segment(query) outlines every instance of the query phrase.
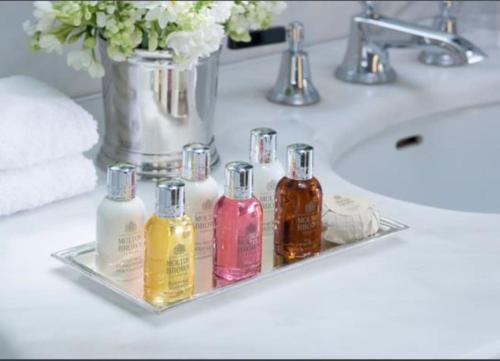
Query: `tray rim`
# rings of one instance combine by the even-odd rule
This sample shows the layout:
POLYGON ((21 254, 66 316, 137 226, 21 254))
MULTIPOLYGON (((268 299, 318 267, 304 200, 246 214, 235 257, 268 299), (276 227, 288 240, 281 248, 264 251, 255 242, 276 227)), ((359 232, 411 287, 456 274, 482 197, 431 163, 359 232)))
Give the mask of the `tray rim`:
POLYGON ((214 297, 222 293, 269 278, 287 271, 296 269, 305 265, 321 260, 367 245, 396 233, 410 229, 410 226, 386 217, 380 217, 380 224, 391 228, 382 234, 376 234, 355 242, 339 245, 324 251, 317 255, 282 267, 276 268, 264 273, 260 273, 254 277, 221 287, 185 300, 163 307, 157 307, 122 290, 116 283, 75 260, 74 257, 68 257, 76 252, 92 252, 95 248, 95 241, 63 249, 52 253, 51 256, 92 281, 110 290, 116 294, 123 297, 133 304, 146 310, 156 314, 160 314, 174 309, 178 307, 212 297, 214 297))

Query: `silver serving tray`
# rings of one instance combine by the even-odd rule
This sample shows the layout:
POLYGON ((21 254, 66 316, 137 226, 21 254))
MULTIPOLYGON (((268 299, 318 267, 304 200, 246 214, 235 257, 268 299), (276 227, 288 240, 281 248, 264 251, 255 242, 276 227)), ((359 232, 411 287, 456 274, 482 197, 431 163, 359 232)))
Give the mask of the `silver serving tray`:
POLYGON ((164 307, 158 307, 147 302, 136 292, 127 285, 120 284, 100 273, 96 269, 94 261, 95 251, 95 242, 84 244, 56 252, 50 255, 79 272, 91 280, 103 286, 117 294, 119 296, 144 309, 158 314, 183 305, 218 295, 230 289, 247 285, 251 283, 256 282, 288 270, 295 269, 304 265, 324 259, 361 246, 366 245, 409 228, 408 226, 393 220, 385 218, 380 218, 380 230, 374 235, 358 241, 343 245, 338 245, 324 241, 322 243, 322 248, 319 254, 315 256, 290 264, 276 266, 270 270, 262 272, 254 277, 230 284, 216 287, 209 291, 204 293, 195 294, 192 298, 177 302, 164 307))

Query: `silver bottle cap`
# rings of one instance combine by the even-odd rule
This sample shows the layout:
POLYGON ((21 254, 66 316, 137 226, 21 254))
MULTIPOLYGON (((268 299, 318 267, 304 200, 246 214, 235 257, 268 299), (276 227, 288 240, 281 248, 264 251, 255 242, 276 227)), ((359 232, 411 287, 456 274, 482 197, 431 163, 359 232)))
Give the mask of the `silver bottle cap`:
POLYGON ((108 166, 107 169, 107 197, 113 200, 120 201, 128 201, 135 198, 136 190, 136 175, 135 166, 125 163, 118 162, 108 166))
POLYGON ((252 197, 253 187, 253 167, 250 163, 238 161, 226 164, 225 169, 225 196, 235 199, 248 199, 252 197))
POLYGON ((156 187, 156 214, 161 217, 170 218, 176 218, 184 216, 185 192, 185 183, 179 180, 169 180, 167 181, 160 181, 156 187))
POLYGON ((277 156, 277 133, 275 130, 268 128, 258 128, 251 130, 250 143, 250 158, 251 162, 256 163, 270 163, 274 161, 277 156))
POLYGON ((299 180, 307 180, 313 178, 313 152, 314 148, 312 146, 305 144, 292 144, 287 147, 287 157, 288 161, 287 172, 287 177, 292 179, 299 180))
POLYGON ((182 178, 192 181, 200 181, 204 180, 208 178, 210 173, 210 148, 204 144, 198 143, 191 143, 184 145, 182 153, 182 178))

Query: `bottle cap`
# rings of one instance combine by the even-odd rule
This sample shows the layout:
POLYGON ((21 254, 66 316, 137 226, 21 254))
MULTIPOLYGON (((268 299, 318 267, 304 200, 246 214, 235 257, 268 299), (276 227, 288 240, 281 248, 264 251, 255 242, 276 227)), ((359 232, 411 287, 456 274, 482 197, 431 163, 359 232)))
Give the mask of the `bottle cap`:
POLYGON ((314 148, 312 146, 305 144, 292 144, 287 147, 287 157, 288 161, 287 172, 287 177, 292 179, 299 180, 307 180, 313 178, 313 152, 314 148))
POLYGON ((234 199, 247 199, 252 197, 253 187, 253 167, 250 163, 238 161, 226 164, 225 169, 225 195, 234 199))
POLYGON ((107 169, 107 197, 113 200, 120 201, 127 201, 135 198, 136 190, 136 175, 135 166, 125 163, 119 162, 108 166, 107 169))
POLYGON ((198 143, 192 143, 184 145, 182 153, 182 178, 192 181, 201 181, 207 179, 210 173, 210 148, 204 144, 198 143))
POLYGON ((273 162, 276 158, 277 148, 277 133, 275 130, 268 128, 257 128, 252 130, 251 129, 250 144, 250 158, 251 162, 256 163, 269 163, 273 162))
POLYGON ((161 217, 170 218, 176 218, 184 216, 185 193, 184 191, 185 183, 179 180, 169 180, 167 181, 160 181, 156 187, 156 214, 161 217))

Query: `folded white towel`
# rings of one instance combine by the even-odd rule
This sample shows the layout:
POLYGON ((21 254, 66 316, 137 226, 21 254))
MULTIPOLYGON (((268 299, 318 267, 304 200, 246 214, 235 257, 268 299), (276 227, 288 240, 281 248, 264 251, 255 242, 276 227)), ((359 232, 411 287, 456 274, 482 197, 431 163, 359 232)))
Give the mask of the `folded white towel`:
POLYGON ((84 152, 97 143, 98 137, 96 122, 90 114, 71 99, 55 89, 35 79, 24 76, 13 76, 0 79, 0 170, 20 168, 24 168, 38 163, 84 152))
POLYGON ((0 171, 0 216, 10 214, 22 210, 30 209, 62 199, 74 196, 94 189, 96 182, 96 174, 93 162, 82 155, 79 154, 40 164, 28 168, 0 171))

